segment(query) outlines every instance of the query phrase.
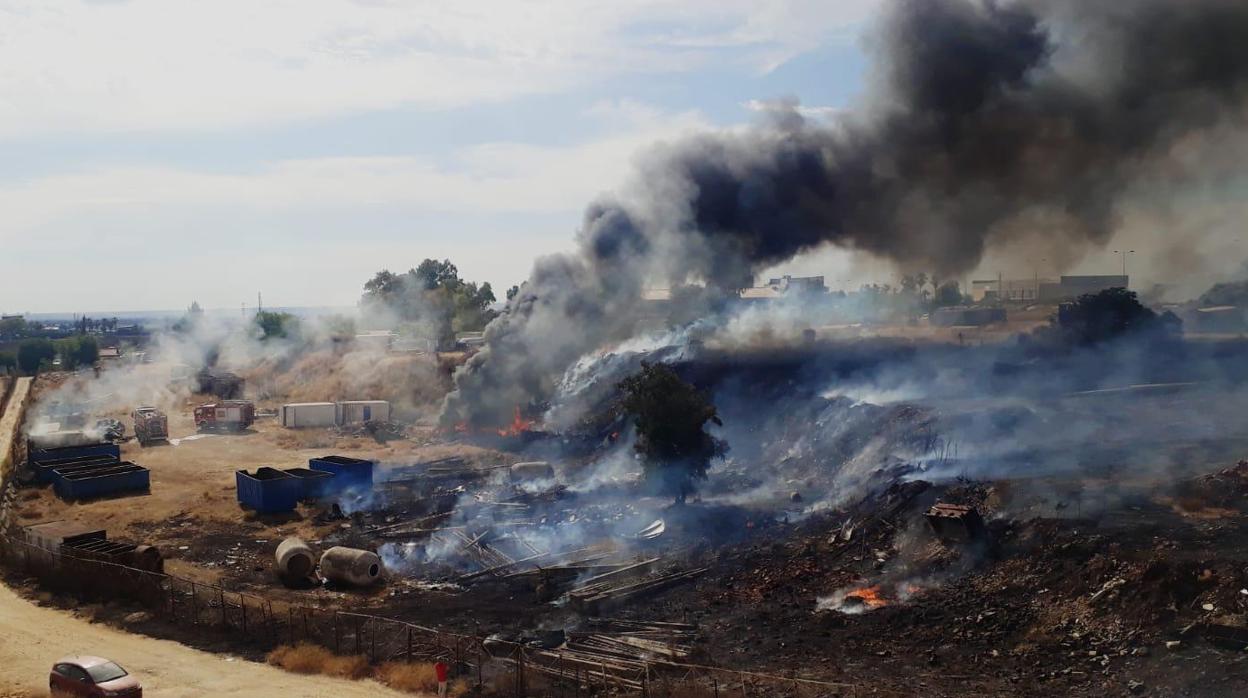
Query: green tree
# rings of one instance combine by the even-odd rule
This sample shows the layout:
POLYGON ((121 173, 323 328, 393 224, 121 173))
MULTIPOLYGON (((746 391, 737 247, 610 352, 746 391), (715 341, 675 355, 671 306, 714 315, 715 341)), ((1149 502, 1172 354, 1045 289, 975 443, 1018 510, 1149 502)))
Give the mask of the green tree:
POLYGON ((942 307, 960 305, 963 301, 963 296, 957 281, 950 281, 938 286, 932 300, 933 307, 942 307))
POLYGON ((482 329, 496 315, 490 306, 497 301, 489 282, 479 284, 461 279, 456 266, 448 260, 425 259, 416 267, 401 275, 385 270, 378 272, 365 284, 361 305, 365 308, 384 309, 396 315, 400 321, 419 324, 432 331, 439 342, 448 342, 457 331, 476 331, 482 329))
POLYGON ((705 479, 712 460, 724 457, 727 451, 726 443, 705 432, 707 422, 722 426, 715 407, 704 393, 682 379, 668 365, 643 363, 640 372, 621 381, 618 387, 622 394, 622 408, 633 418, 637 433, 636 451, 641 456, 646 479, 682 504, 695 489, 695 481, 705 479))
POLYGON ((3 374, 15 372, 17 368, 17 358, 12 352, 0 352, 0 374, 3 374))
POLYGON ((518 295, 520 291, 520 285, 514 285, 506 290, 506 300, 510 301, 518 295))
POLYGON ((46 363, 51 361, 56 356, 56 350, 51 340, 44 338, 30 338, 22 341, 19 345, 17 355, 18 366, 21 371, 28 374, 35 374, 46 363))
POLYGON ((16 317, 11 317, 0 320, 0 339, 9 340, 21 339, 27 337, 30 329, 24 318, 18 316, 16 317))
POLYGON ((99 356, 99 348, 97 340, 91 336, 76 336, 54 342, 56 352, 61 360, 61 367, 65 370, 74 370, 82 366, 90 366, 95 364, 99 356))
POLYGON ((268 311, 262 311, 257 313, 253 319, 254 324, 261 330, 261 340, 265 341, 276 338, 289 338, 295 336, 299 330, 298 318, 291 314, 287 313, 268 311))
POLYGON ((1094 294, 1083 295, 1073 302, 1061 305, 1053 324, 1065 344, 1083 346, 1097 344, 1128 335, 1151 333, 1163 338, 1175 336, 1181 331, 1181 321, 1171 313, 1159 315, 1139 302, 1136 293, 1123 288, 1109 288, 1094 294))
POLYGON ((189 307, 186 314, 172 326, 173 331, 183 333, 192 331, 198 324, 203 316, 203 310, 197 301, 193 301, 189 307))

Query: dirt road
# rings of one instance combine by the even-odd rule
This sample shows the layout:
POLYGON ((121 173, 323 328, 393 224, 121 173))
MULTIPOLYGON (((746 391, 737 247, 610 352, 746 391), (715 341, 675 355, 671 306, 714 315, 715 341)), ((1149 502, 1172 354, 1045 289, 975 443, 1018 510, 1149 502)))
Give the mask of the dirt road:
POLYGON ((6 587, 0 586, 0 617, 3 621, 0 636, 0 695, 46 695, 48 670, 57 657, 75 653, 104 655, 117 661, 142 679, 146 695, 162 697, 221 696, 298 698, 332 695, 341 698, 373 696, 411 696, 393 691, 371 681, 361 682, 291 674, 269 666, 194 650, 174 642, 133 635, 76 618, 66 613, 30 604, 6 587))

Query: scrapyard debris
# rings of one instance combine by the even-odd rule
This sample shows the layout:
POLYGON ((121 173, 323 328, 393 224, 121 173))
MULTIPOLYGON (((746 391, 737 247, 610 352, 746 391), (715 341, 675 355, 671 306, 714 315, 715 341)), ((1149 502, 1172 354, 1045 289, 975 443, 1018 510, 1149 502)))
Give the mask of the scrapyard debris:
POLYGON ((109 418, 102 418, 97 420, 93 430, 103 440, 109 442, 119 442, 125 440, 125 426, 120 420, 109 418))
POLYGON ((600 618, 588 618, 586 630, 548 630, 526 633, 508 638, 496 636, 485 641, 484 646, 491 656, 513 664, 517 662, 517 651, 524 647, 525 666, 555 680, 609 684, 621 690, 642 691, 646 686, 640 678, 655 669, 654 660, 679 661, 690 659, 699 635, 697 626, 681 623, 600 618))
POLYGON ((602 581, 587 584, 568 593, 570 601, 581 607, 592 609, 608 603, 614 603, 655 592, 677 584, 692 580, 706 572, 708 568, 695 568, 695 569, 676 572, 623 583, 614 583, 602 581))
POLYGON ((365 437, 372 438, 379 443, 384 443, 390 441, 402 440, 408 438, 408 431, 406 426, 396 422, 374 420, 347 424, 332 427, 330 431, 338 436, 349 437, 365 437))
POLYGON ((666 529, 666 523, 660 518, 636 534, 638 539, 647 540, 654 540, 662 536, 666 529))
POLYGON ((927 511, 926 519, 942 542, 953 543, 968 543, 982 538, 985 533, 985 526, 982 518, 977 510, 968 506, 943 503, 937 503, 927 511))

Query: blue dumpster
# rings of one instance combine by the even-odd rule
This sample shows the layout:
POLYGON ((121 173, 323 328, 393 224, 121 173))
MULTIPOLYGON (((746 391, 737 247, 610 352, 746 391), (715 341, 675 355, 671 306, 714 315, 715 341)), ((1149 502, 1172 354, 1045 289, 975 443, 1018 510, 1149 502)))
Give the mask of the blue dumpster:
POLYGON ((276 513, 293 511, 304 490, 303 480, 275 468, 261 467, 253 475, 244 470, 236 471, 236 479, 237 495, 240 505, 260 513, 276 513))
POLYGON ((150 488, 150 470, 131 462, 121 462, 114 464, 95 467, 89 466, 76 466, 68 472, 58 472, 54 486, 58 495, 64 500, 83 500, 135 492, 147 492, 150 488))
POLYGON ((105 455, 120 459, 120 447, 116 443, 101 443, 50 448, 32 449, 28 450, 28 461, 33 462, 98 455, 105 455))
POLYGON ((37 483, 45 484, 54 481, 54 469, 82 464, 99 463, 116 463, 120 462, 118 458, 110 455, 90 455, 70 458, 65 458, 34 461, 29 464, 29 468, 37 483))
POLYGON ((340 491, 353 488, 362 488, 367 489, 372 488, 374 461, 335 455, 331 455, 309 459, 309 469, 331 473, 335 476, 328 486, 333 491, 340 491))
POLYGON ((286 468, 284 472, 300 480, 302 485, 302 491, 301 498, 307 500, 320 499, 332 491, 332 482, 335 476, 328 472, 303 468, 286 468))

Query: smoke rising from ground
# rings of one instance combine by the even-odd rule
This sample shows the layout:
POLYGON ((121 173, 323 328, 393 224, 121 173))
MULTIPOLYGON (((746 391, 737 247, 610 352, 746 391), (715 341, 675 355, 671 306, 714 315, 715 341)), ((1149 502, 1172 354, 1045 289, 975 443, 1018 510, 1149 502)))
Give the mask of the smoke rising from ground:
POLYGON ((750 130, 713 133, 658 147, 643 158, 633 186, 588 208, 575 254, 541 259, 521 293, 487 331, 488 347, 457 376, 458 391, 444 405, 444 422, 505 423, 514 405, 537 405, 549 396, 560 374, 585 353, 634 335, 641 288, 697 282, 727 293, 751 284, 754 273, 826 244, 864 252, 909 269, 925 269, 943 277, 974 270, 987 251, 1015 245, 1030 254, 1040 250, 1064 267, 1111 238, 1133 181, 1165 169, 1170 147, 1195 133, 1227 128, 1239 135, 1248 80, 1248 6, 1232 0, 1132 0, 1110 3, 1040 0, 1001 2, 966 0, 900 0, 891 4, 870 41, 875 60, 872 89, 864 105, 832 126, 813 125, 791 109, 750 130))

